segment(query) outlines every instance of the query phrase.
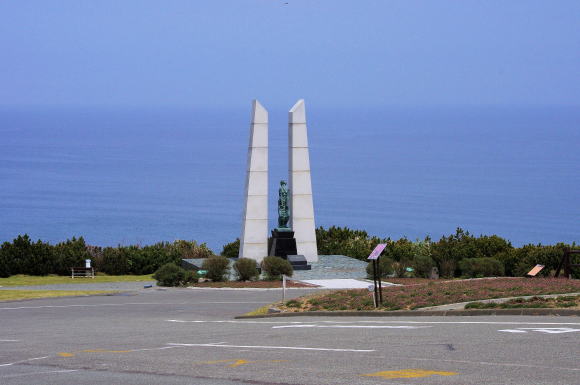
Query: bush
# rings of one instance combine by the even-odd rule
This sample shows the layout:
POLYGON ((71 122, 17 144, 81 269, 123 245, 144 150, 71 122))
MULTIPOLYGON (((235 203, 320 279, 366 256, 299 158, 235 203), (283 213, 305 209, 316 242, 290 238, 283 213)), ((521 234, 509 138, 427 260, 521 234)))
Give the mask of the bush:
POLYGON ((157 284, 160 286, 184 286, 189 283, 197 281, 197 275, 193 272, 187 271, 176 265, 172 263, 167 263, 159 268, 154 274, 153 278, 157 280, 157 284))
POLYGON ((136 248, 136 246, 124 247, 120 246, 116 248, 111 247, 107 247, 103 249, 102 265, 99 266, 99 270, 109 275, 122 275, 129 274, 130 270, 130 260, 129 256, 131 253, 133 248, 136 248))
POLYGON ((208 278, 215 282, 227 281, 229 274, 230 269, 229 266, 229 261, 226 257, 220 256, 213 256, 204 260, 202 265, 202 269, 207 271, 206 276, 208 278))
MULTIPOLYGON (((379 262, 381 274, 381 277, 384 278, 391 276, 393 273, 393 260, 387 257, 383 256, 379 258, 379 262)), ((369 261, 366 268, 367 275, 369 279, 373 279, 373 262, 369 261)))
POLYGON ((543 270, 538 274, 541 276, 548 276, 552 271, 556 270, 563 256, 565 248, 569 246, 559 242, 557 245, 553 246, 531 245, 527 245, 517 250, 517 261, 513 272, 514 276, 523 276, 537 264, 541 264, 545 266, 543 270))
POLYGON ((193 259, 204 258, 208 258, 214 255, 213 251, 209 249, 205 243, 198 244, 194 241, 176 240, 171 246, 176 254, 178 258, 193 259))
POLYGON ((317 246, 319 255, 343 255, 366 261, 366 259, 377 244, 386 242, 386 240, 369 236, 366 231, 356 230, 352 230, 346 227, 342 228, 333 226, 327 230, 322 227, 316 229, 317 246))
POLYGON ((10 277, 11 273, 9 268, 8 259, 5 257, 5 253, 3 252, 3 248, 0 248, 0 278, 10 277))
POLYGON ((416 277, 426 278, 430 278, 432 269, 435 265, 435 263, 431 257, 424 255, 420 255, 415 257, 412 263, 413 269, 414 267, 416 277))
POLYGON ((15 274, 46 275, 52 273, 54 262, 54 255, 52 246, 39 240, 35 243, 32 242, 29 236, 25 234, 24 236, 18 236, 12 243, 6 242, 2 245, 0 252, 3 256, 4 264, 8 267, 5 267, 5 273, 15 274))
POLYGON ((259 276, 259 274, 256 261, 252 259, 248 258, 240 258, 233 265, 235 273, 240 281, 246 281, 251 280, 259 276))
POLYGON ((91 259, 91 255, 88 251, 87 247, 83 238, 81 237, 77 239, 74 236, 72 239, 59 243, 54 246, 55 262, 52 272, 53 273, 61 275, 66 275, 70 274, 70 267, 80 267, 85 266, 85 259, 91 259))
POLYGON ((459 262, 459 267, 461 271, 464 276, 473 277, 503 276, 504 272, 504 268, 503 265, 500 261, 493 258, 484 257, 482 258, 466 258, 459 262))
POLYGON ((282 275, 291 276, 293 275, 293 269, 291 264, 286 260, 282 258, 275 256, 268 256, 263 259, 261 265, 263 271, 264 271, 267 280, 280 280, 282 275))
POLYGON ((239 254, 240 244, 240 240, 238 237, 236 240, 223 246, 223 247, 222 251, 220 255, 228 258, 238 258, 239 254))

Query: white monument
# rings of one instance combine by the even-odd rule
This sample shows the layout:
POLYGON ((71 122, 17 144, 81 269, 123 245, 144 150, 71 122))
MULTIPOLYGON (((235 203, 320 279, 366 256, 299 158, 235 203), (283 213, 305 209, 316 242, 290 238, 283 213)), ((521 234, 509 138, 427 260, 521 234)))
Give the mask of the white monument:
POLYGON ((289 189, 291 197, 289 206, 291 215, 290 226, 295 233, 297 253, 304 256, 308 262, 318 262, 314 215, 308 140, 304 99, 300 99, 289 112, 288 134, 289 174, 289 189))
POLYGON ((245 199, 240 242, 239 257, 255 259, 259 262, 268 254, 268 111, 255 99, 253 102, 247 163, 247 170, 245 190, 245 199))
MULTIPOLYGON (((252 108, 252 117, 250 129, 244 209, 240 242, 239 257, 255 259, 259 262, 268 255, 268 113, 258 101, 254 100, 252 108)), ((304 100, 299 100, 289 112, 288 136, 289 144, 289 206, 291 215, 290 226, 295 233, 297 254, 304 256, 309 263, 318 261, 311 179, 307 131, 304 100)))

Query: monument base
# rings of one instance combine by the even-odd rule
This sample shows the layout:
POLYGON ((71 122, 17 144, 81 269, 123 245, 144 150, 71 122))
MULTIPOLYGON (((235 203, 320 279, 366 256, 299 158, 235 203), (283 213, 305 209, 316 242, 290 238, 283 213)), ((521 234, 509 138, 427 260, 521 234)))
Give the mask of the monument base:
POLYGON ((270 256, 277 256, 287 260, 290 262, 294 270, 311 270, 311 266, 307 264, 306 258, 302 255, 297 255, 296 240, 294 237, 294 232, 289 229, 274 229, 272 232, 272 241, 269 253, 270 256))
POLYGON ((281 231, 275 228, 272 232, 272 242, 271 247, 269 253, 270 256, 277 256, 286 259, 288 255, 297 255, 296 243, 296 239, 294 237, 294 232, 290 230, 288 231, 281 231))
POLYGON ((305 256, 301 255, 287 255, 287 259, 291 264, 293 268, 293 270, 311 270, 311 265, 308 264, 306 259, 305 256))

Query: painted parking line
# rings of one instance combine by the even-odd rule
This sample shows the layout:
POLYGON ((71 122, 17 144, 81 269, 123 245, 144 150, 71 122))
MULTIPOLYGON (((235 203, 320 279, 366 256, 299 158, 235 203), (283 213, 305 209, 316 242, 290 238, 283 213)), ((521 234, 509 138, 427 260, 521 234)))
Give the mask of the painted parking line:
POLYGON ((566 328, 517 328, 515 329, 506 329, 498 330, 499 332, 518 333, 527 333, 530 331, 548 334, 558 334, 576 332, 580 332, 580 329, 566 328))
POLYGON ((450 376, 457 375, 460 373, 453 372, 441 371, 437 371, 417 369, 405 369, 403 370, 382 371, 368 374, 364 374, 361 376, 376 377, 381 377, 387 379, 415 378, 429 377, 437 375, 438 376, 450 376))
POLYGON ((167 345, 173 346, 196 347, 206 347, 229 348, 237 348, 260 349, 289 350, 317 351, 338 352, 354 352, 361 353, 374 352, 377 350, 357 349, 351 349, 329 348, 310 347, 276 346, 248 345, 231 345, 223 343, 219 344, 198 344, 176 343, 170 343, 167 345))
POLYGON ((306 324, 300 324, 296 325, 290 325, 272 326, 273 329, 290 328, 353 328, 376 329, 413 329, 430 328, 433 326, 412 326, 402 325, 398 326, 388 325, 328 325, 306 324))
POLYGON ((10 378, 28 376, 38 375, 55 374, 60 374, 76 372, 79 370, 55 370, 53 371, 46 371, 34 372, 22 373, 3 375, 2 378, 10 378))
POLYGON ((32 361, 45 359, 49 357, 50 356, 42 356, 44 357, 39 357, 22 360, 17 361, 10 363, 8 363, 0 364, 0 367, 4 367, 11 366, 16 364, 28 362, 32 361))

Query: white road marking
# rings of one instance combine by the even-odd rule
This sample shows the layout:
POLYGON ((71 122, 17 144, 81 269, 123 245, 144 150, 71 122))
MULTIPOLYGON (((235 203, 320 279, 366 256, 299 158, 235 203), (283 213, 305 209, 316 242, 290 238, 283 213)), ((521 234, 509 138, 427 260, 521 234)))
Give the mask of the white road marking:
POLYGON ((276 346, 271 346, 249 345, 227 345, 222 343, 218 344, 195 344, 173 343, 168 343, 168 345, 173 346, 198 347, 206 347, 239 348, 262 349, 272 349, 295 350, 320 351, 347 352, 373 352, 376 350, 345 349, 329 348, 322 348, 300 347, 276 346))
POLYGON ((317 328, 371 328, 392 329, 412 329, 429 328, 433 326, 403 326, 381 325, 317 325, 311 324, 313 325, 293 325, 273 326, 272 329, 289 328, 316 327, 317 328))
POLYGON ((501 330, 497 330, 501 332, 518 333, 527 333, 527 332, 523 330, 511 329, 505 329, 501 330))
POLYGON ((45 357, 40 357, 28 359, 18 361, 10 363, 0 364, 0 367, 12 366, 13 365, 21 363, 26 362, 37 360, 45 359, 49 357, 50 356, 43 356, 45 357))
POLYGON ((19 342, 19 340, 4 339, 0 339, 0 342, 19 342))
POLYGON ((497 330, 501 332, 518 333, 527 333, 527 330, 544 333, 549 334, 557 334, 575 332, 580 332, 580 329, 566 328, 519 328, 515 329, 509 329, 497 330))
POLYGON ((37 372, 23 373, 4 375, 1 377, 6 378, 18 377, 34 375, 49 374, 56 374, 67 373, 76 372, 79 370, 56 370, 54 371, 45 371, 37 372))
POLYGON ((165 321, 169 322, 182 323, 224 323, 245 324, 303 324, 303 321, 246 321, 224 320, 179 320, 171 319, 165 321))
POLYGON ((222 323, 245 324, 331 324, 355 324, 359 323, 392 324, 439 324, 443 325, 448 324, 453 325, 457 324, 476 325, 567 325, 580 326, 580 323, 566 322, 529 322, 507 321, 412 321, 390 320, 386 321, 382 320, 378 321, 359 320, 347 321, 329 321, 325 320, 307 321, 263 321, 241 320, 181 320, 171 319, 166 322, 187 323, 222 323))

